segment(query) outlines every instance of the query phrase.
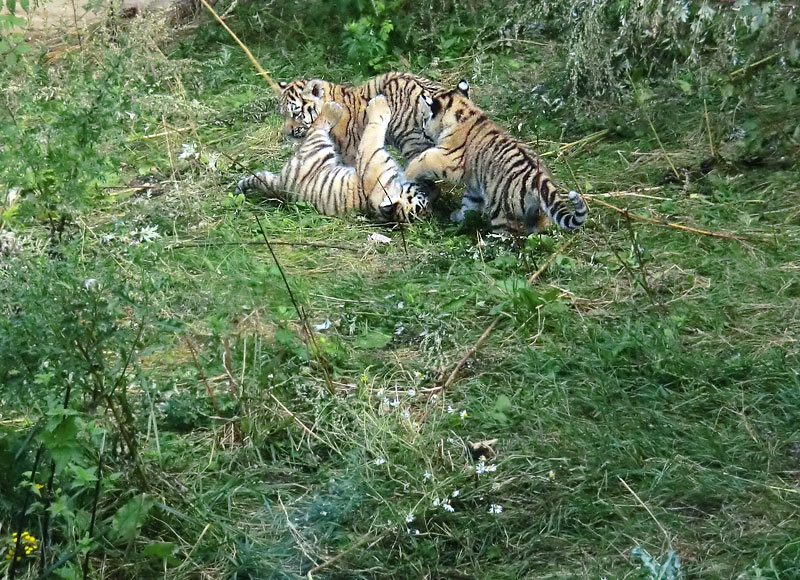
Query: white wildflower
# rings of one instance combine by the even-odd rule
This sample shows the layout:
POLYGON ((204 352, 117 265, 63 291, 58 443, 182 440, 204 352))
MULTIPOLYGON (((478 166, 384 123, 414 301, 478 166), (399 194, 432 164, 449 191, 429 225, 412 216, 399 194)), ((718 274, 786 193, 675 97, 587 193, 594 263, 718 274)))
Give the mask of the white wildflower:
POLYGON ((383 458, 379 457, 374 460, 374 463, 377 467, 386 463, 386 460, 383 458))
POLYGON ((492 504, 489 509, 489 513, 492 514, 496 515, 502 513, 503 509, 503 506, 499 504, 492 504))
POLYGON ((182 149, 179 155, 179 159, 185 159, 193 157, 196 158, 200 155, 196 150, 196 143, 182 143, 182 149))
POLYGON ((455 511, 451 504, 449 499, 443 501, 441 505, 445 511, 452 513, 455 511))
POLYGON ((457 498, 460 494, 460 489, 457 489, 453 491, 451 495, 453 498, 457 498))
POLYGON ((408 523, 412 523, 415 519, 415 517, 413 513, 408 513, 405 518, 405 522, 408 523))
POLYGON ((432 474, 428 471, 426 470, 423 475, 423 479, 426 480, 430 479, 432 476, 432 474))
POLYGON ((462 420, 463 420, 468 417, 468 414, 466 410, 463 410, 460 412, 460 416, 462 420))

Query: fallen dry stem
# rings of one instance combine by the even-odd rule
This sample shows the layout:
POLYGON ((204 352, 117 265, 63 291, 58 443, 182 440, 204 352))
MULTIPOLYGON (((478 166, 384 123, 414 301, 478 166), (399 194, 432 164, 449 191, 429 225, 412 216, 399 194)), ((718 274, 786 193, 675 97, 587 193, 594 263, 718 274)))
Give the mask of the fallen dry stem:
POLYGON ((209 10, 214 17, 232 37, 243 50, 251 62, 258 71, 261 76, 266 80, 276 94, 279 95, 281 91, 279 86, 277 84, 269 75, 255 58, 247 47, 227 25, 206 0, 200 0, 205 7, 209 10))
MULTIPOLYGON (((455 380, 459 372, 466 362, 472 356, 488 337, 504 315, 500 314, 495 318, 485 330, 477 341, 458 362, 442 386, 431 391, 431 394, 438 393, 449 387, 455 380)), ((558 255, 564 252, 574 241, 574 237, 571 237, 556 250, 527 280, 527 284, 532 284, 545 270, 555 259, 558 255)))
POLYGON ((313 580, 313 574, 337 562, 350 553, 371 541, 374 543, 382 539, 388 532, 384 532, 376 537, 370 532, 363 536, 351 546, 342 552, 309 570, 307 576, 309 580, 313 580))
POLYGON ((601 139, 608 134, 608 128, 600 131, 596 132, 576 141, 560 145, 557 151, 548 151, 541 154, 540 157, 550 156, 557 153, 560 154, 569 149, 576 146, 593 142, 601 139))
POLYGON ((657 219, 639 215, 600 200, 592 197, 591 202, 596 203, 609 208, 619 213, 634 219, 660 225, 718 238, 733 239, 743 241, 757 241, 770 242, 769 238, 752 238, 739 235, 717 232, 713 232, 657 219))

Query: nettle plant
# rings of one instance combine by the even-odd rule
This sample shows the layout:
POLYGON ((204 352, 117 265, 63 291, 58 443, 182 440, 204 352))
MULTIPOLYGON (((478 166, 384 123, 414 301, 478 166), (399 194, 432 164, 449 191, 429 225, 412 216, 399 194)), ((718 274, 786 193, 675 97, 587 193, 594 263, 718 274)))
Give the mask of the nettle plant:
POLYGON ((88 277, 76 243, 65 244, 60 258, 20 256, 10 267, 10 276, 0 278, 0 352, 5 353, 0 359, 0 402, 5 416, 26 427, 8 431, 0 448, 0 485, 6 492, 0 505, 1 528, 15 533, 4 564, 9 572, 38 567, 39 574, 54 565, 60 578, 80 577, 81 559, 88 556, 101 538, 122 551, 136 539, 152 504, 142 492, 148 487, 137 445, 136 403, 127 398, 132 384, 149 384, 147 375, 139 368, 136 356, 142 345, 147 313, 137 290, 120 279, 113 264, 95 264, 93 277, 88 277))

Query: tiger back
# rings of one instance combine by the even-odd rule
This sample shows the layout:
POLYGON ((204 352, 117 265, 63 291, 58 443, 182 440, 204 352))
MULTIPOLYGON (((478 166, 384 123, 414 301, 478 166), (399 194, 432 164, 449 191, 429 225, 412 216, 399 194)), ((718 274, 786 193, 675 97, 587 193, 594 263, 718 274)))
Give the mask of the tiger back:
POLYGON ((420 98, 424 118, 423 122, 425 134, 435 142, 435 146, 411 160, 406 170, 406 178, 413 181, 429 178, 441 178, 465 184, 466 189, 461 206, 451 217, 455 221, 463 221, 465 211, 478 211, 490 219, 492 228, 516 231, 523 225, 528 232, 538 231, 543 212, 562 228, 572 230, 581 226, 587 218, 588 209, 578 192, 570 191, 568 197, 572 206, 572 211, 560 196, 549 171, 541 159, 525 144, 511 135, 490 119, 469 98, 469 84, 463 79, 456 89, 430 97, 425 95, 420 98))
POLYGON ((425 213, 429 201, 424 193, 405 179, 401 168, 385 148, 385 137, 392 116, 386 97, 378 96, 370 101, 365 110, 366 121, 353 166, 344 165, 337 153, 330 133, 343 117, 345 109, 335 102, 324 103, 320 113, 310 125, 305 140, 278 175, 268 171, 255 173, 240 180, 237 185, 237 194, 254 189, 281 200, 310 203, 320 212, 329 215, 340 215, 351 210, 358 210, 389 221, 410 222, 425 213))
POLYGON ((387 143, 398 148, 407 161, 433 145, 432 141, 422 132, 422 111, 420 107, 420 97, 431 96, 444 91, 444 87, 433 81, 410 73, 390 72, 375 77, 359 86, 353 87, 332 83, 319 79, 296 79, 288 83, 284 82, 278 83, 281 89, 279 100, 280 110, 284 118, 284 132, 296 138, 303 138, 326 102, 335 102, 343 107, 342 120, 331 130, 331 136, 346 165, 355 165, 358 147, 366 122, 366 107, 370 100, 380 94, 386 96, 392 115, 386 136, 387 143))

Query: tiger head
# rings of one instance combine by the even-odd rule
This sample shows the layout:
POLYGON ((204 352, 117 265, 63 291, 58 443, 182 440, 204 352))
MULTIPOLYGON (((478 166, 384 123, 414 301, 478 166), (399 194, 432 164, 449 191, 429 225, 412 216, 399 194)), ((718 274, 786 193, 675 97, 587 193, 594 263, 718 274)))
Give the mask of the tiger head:
POLYGON ((284 118, 284 133, 295 138, 304 138, 310 126, 319 114, 327 93, 325 81, 317 79, 308 80, 304 79, 296 79, 289 83, 283 82, 278 83, 281 90, 279 101, 280 111, 284 118))
POLYGON ((435 142, 443 135, 447 135, 456 130, 458 126, 467 123, 481 114, 480 110, 472 103, 469 97, 469 83, 463 78, 458 84, 457 88, 437 94, 432 97, 427 95, 420 95, 420 108, 422 116, 422 125, 425 135, 435 142))

